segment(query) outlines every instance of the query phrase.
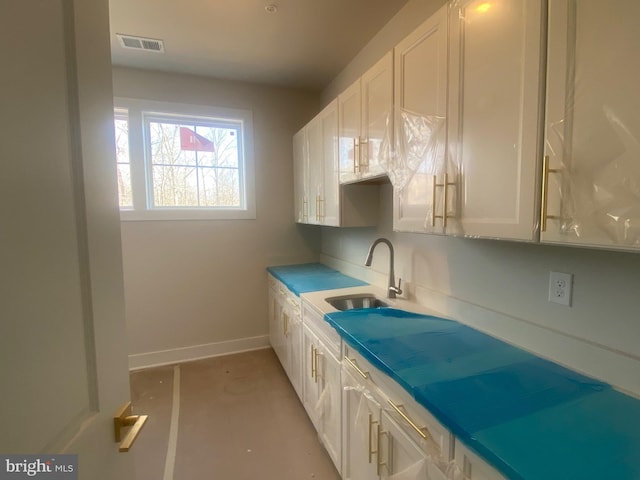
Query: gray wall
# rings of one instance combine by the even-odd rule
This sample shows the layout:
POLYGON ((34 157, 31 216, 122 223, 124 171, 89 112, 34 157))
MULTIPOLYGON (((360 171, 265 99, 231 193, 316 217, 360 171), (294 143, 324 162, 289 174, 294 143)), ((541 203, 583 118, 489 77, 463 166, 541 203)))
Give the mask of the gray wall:
POLYGON ((126 304, 130 354, 138 354, 238 340, 267 334, 267 289, 265 267, 270 264, 316 260, 319 247, 318 229, 296 226, 293 221, 292 135, 304 125, 320 107, 318 94, 215 80, 198 77, 121 68, 113 68, 114 96, 248 109, 253 111, 257 216, 255 220, 222 221, 151 221, 121 222, 126 304))

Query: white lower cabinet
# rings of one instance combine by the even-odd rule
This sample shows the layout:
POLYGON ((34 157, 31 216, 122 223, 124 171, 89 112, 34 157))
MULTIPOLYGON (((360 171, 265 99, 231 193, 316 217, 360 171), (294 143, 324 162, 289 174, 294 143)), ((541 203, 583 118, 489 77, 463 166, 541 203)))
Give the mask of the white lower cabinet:
POLYGON ((456 439, 455 448, 454 464, 451 473, 452 480, 506 480, 505 478, 462 443, 456 439))
POLYGON ((442 472, 423 450, 392 418, 387 412, 383 411, 381 415, 380 426, 378 437, 379 462, 380 466, 380 475, 382 479, 403 480, 425 479, 432 480, 447 480, 446 474, 442 472))
POLYGON ((334 345, 332 341, 326 338, 319 322, 324 322, 322 317, 303 307, 302 349, 303 355, 302 365, 303 371, 303 404, 318 433, 319 437, 337 469, 341 470, 342 439, 341 386, 340 364, 334 352, 339 352, 339 345, 334 345))
POLYGON ((377 430, 380 422, 380 406, 362 384, 348 371, 343 369, 342 375, 343 383, 343 459, 342 480, 365 480, 378 478, 377 448, 378 444, 377 430))
POLYGON ((303 350, 304 354, 303 359, 303 404, 316 430, 320 429, 319 415, 316 409, 320 394, 320 388, 318 385, 319 376, 317 371, 318 357, 320 354, 317 337, 311 331, 307 325, 304 325, 302 336, 303 350))
POLYGON ((402 399, 402 403, 391 398, 396 396, 396 391, 389 392, 382 374, 374 369, 360 356, 345 345, 343 359, 343 479, 371 480, 378 479, 403 480, 447 480, 448 455, 451 435, 433 419, 416 414, 416 408, 402 399))
POLYGON ((271 344, 311 420, 325 449, 344 480, 506 480, 498 472, 457 439, 393 379, 371 365, 364 357, 344 342, 313 305, 297 297, 273 276, 269 275, 269 333, 271 344))
POLYGON ((294 388, 299 397, 302 398, 303 387, 302 386, 301 354, 302 342, 302 322, 299 307, 287 306, 283 307, 283 314, 286 323, 285 334, 285 342, 286 355, 288 359, 285 369, 294 388))
POLYGON ((300 306, 300 300, 280 282, 269 274, 268 280, 269 286, 269 335, 270 343, 299 397, 302 398, 302 373, 301 369, 302 325, 300 306))
POLYGON ((280 282, 269 276, 269 335, 270 343, 280 362, 283 366, 288 363, 288 359, 286 355, 284 329, 282 314, 283 309, 279 290, 281 286, 280 282))

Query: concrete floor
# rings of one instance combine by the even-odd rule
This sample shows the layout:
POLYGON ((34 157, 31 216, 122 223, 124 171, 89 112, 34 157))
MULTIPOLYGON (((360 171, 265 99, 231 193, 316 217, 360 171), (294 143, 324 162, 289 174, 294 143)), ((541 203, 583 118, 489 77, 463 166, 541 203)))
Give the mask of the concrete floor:
POLYGON ((138 480, 248 480, 252 479, 277 480, 296 480, 312 478, 323 480, 339 480, 339 475, 318 439, 316 432, 272 350, 265 349, 255 351, 133 372, 130 376, 132 401, 135 413, 149 414, 150 418, 130 453, 134 455, 138 480), (180 385, 174 393, 174 380, 180 385), (173 435, 171 432, 173 410, 173 435))

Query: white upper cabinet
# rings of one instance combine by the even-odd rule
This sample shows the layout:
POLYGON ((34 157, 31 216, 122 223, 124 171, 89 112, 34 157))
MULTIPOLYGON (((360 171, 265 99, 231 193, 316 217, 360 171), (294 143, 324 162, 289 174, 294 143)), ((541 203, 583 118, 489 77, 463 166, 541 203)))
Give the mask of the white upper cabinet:
POLYGON ((294 157, 294 178, 295 216, 296 222, 338 226, 340 221, 339 210, 339 185, 337 159, 337 104, 335 100, 328 105, 299 132, 293 137, 294 157))
POLYGON ((454 218, 447 219, 446 233, 450 234, 531 241, 538 240, 538 188, 541 165, 541 107, 543 70, 541 66, 544 36, 542 0, 475 0, 453 2, 450 14, 450 54, 448 128, 448 153, 457 171, 447 179, 454 184, 448 188, 452 196, 448 202, 454 218))
POLYGON ((309 194, 308 189, 308 156, 306 150, 306 128, 303 128, 293 136, 293 162, 294 184, 294 217, 296 222, 301 223, 307 223, 309 214, 308 205, 309 194))
POLYGON ((323 139, 323 143, 322 147, 323 155, 321 166, 318 170, 324 181, 322 194, 319 198, 318 205, 320 209, 322 224, 333 226, 339 226, 341 221, 340 210, 339 170, 338 163, 338 140, 337 131, 338 127, 337 116, 337 101, 333 100, 323 111, 324 113, 320 119, 322 125, 323 139))
POLYGON ((392 130, 393 78, 393 53, 389 52, 358 80, 338 96, 338 111, 340 182, 347 183, 386 174, 392 130))
POLYGON ((545 130, 545 168, 543 178, 543 199, 547 188, 548 201, 542 208, 542 241, 636 250, 640 249, 640 98, 637 93, 640 77, 640 31, 638 27, 640 4, 637 0, 616 0, 608 2, 555 0, 549 6, 546 121, 545 130))
POLYGON ((438 206, 435 215, 441 213, 443 188, 437 187, 434 192, 434 184, 442 180, 446 171, 445 159, 446 137, 447 81, 447 55, 448 37, 447 32, 448 6, 446 5, 394 48, 394 98, 395 154, 392 159, 389 176, 394 188, 394 230, 437 233, 443 233, 443 222, 434 219, 434 200, 438 206))
POLYGON ((338 161, 338 112, 336 99, 329 104, 300 131, 293 138, 294 170, 294 209, 296 222, 302 223, 331 226, 371 226, 377 224, 378 208, 378 191, 374 185, 340 185, 338 161))

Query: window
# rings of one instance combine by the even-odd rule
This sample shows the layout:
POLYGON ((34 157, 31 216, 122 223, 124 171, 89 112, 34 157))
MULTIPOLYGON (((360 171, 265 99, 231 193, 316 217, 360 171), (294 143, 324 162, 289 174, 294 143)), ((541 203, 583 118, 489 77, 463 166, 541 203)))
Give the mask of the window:
POLYGON ((131 174, 129 152, 129 133, 128 129, 129 125, 127 110, 115 109, 115 129, 116 151, 117 173, 117 179, 119 195, 119 203, 121 209, 129 209, 133 207, 131 187, 131 174))
POLYGON ((117 98, 115 114, 118 182, 122 220, 235 219, 255 218, 254 179, 251 142, 252 126, 251 112, 241 110, 214 108, 117 98))

